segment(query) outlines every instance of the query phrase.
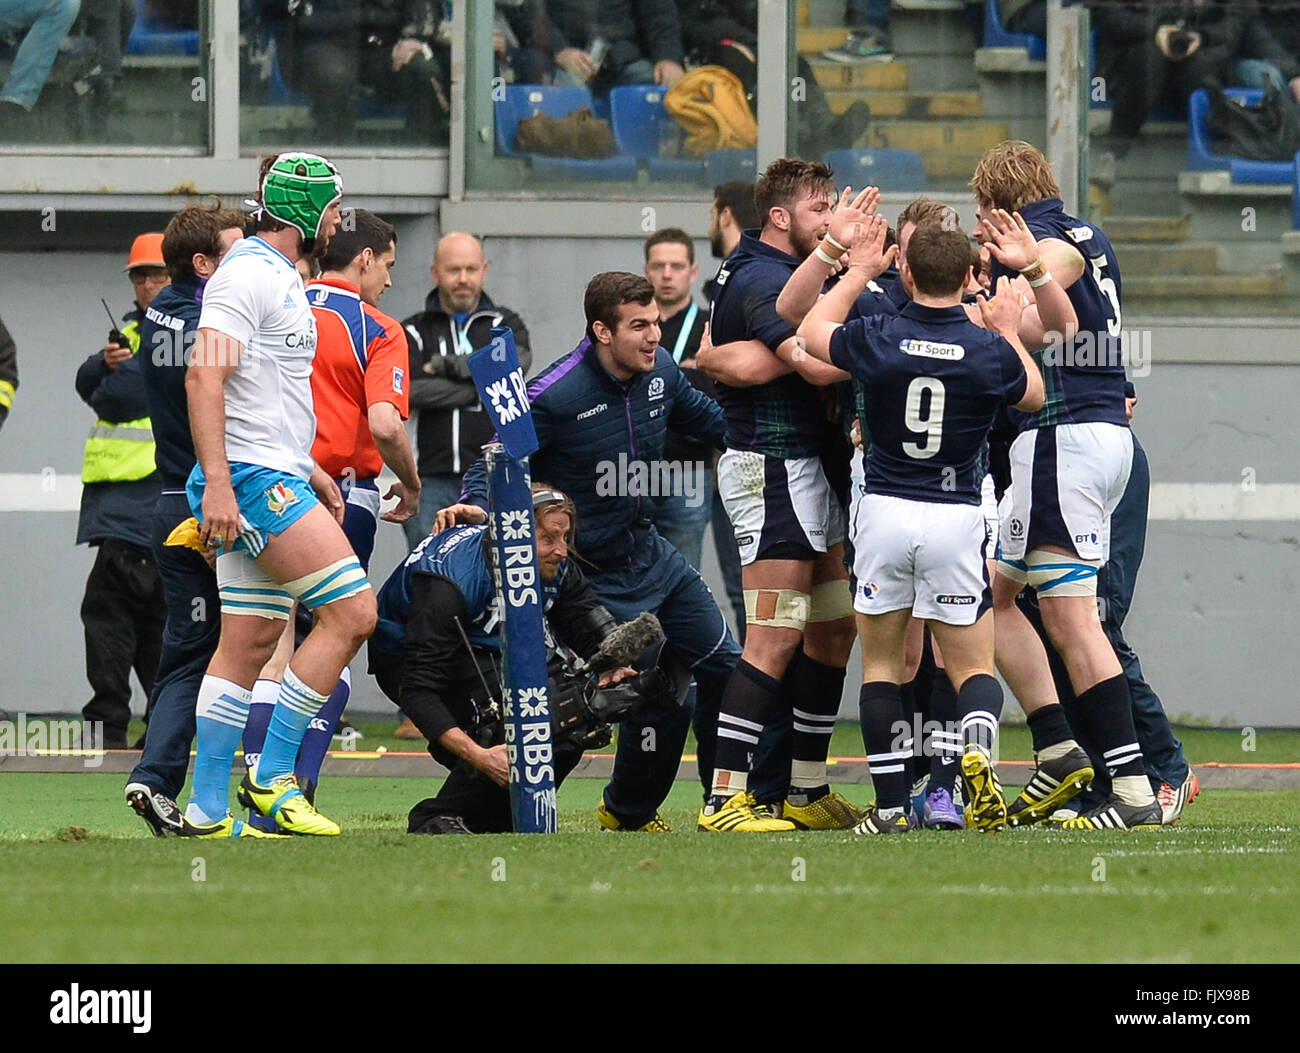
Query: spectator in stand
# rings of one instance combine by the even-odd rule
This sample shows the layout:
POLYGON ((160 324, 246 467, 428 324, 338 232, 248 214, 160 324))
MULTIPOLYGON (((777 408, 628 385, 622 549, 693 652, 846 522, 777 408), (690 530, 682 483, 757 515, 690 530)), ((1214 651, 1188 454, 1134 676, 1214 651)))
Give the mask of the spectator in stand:
POLYGON ((57 55, 59 42, 67 35, 80 10, 80 0, 0 0, 0 35, 22 34, 22 38, 8 76, 0 90, 0 136, 11 140, 32 128, 28 115, 38 100, 57 55))
POLYGON ((1233 67, 1232 84, 1262 89, 1268 81, 1300 103, 1300 0, 1268 0, 1249 15, 1241 51, 1233 67))
POLYGON ((444 17, 444 5, 428 0, 368 0, 364 7, 366 19, 364 24, 362 77, 364 85, 373 91, 378 101, 387 104, 401 103, 406 109, 406 132, 408 137, 423 143, 444 143, 448 140, 450 121, 450 24, 444 17))
POLYGON ((595 96, 605 96, 615 86, 634 84, 657 84, 669 87, 684 75, 685 56, 677 8, 672 0, 552 0, 546 5, 549 18, 549 42, 555 65, 565 71, 574 83, 586 85, 595 96))
POLYGON ((549 38, 549 23, 537 0, 496 0, 493 36, 493 49, 496 75, 501 76, 511 83, 526 84, 539 84, 546 80, 551 64, 545 45, 549 38))
POLYGON ((824 58, 843 63, 853 63, 869 61, 891 61, 893 57, 890 35, 890 0, 847 0, 844 19, 850 31, 845 43, 836 48, 823 52, 824 58))
MULTIPOLYGON (((684 42, 692 64, 721 65, 739 78, 749 99, 751 110, 755 110, 757 83, 757 1, 751 0, 678 0, 684 42)), ((806 100, 798 109, 797 131, 800 154, 817 158, 830 149, 852 147, 868 126, 870 111, 865 101, 857 100, 840 116, 832 114, 819 82, 805 59, 800 55, 797 67, 806 89, 806 100)))
POLYGON ((86 70, 74 83, 76 94, 89 96, 92 131, 102 137, 107 131, 107 121, 113 98, 122 78, 123 55, 136 18, 135 0, 81 0, 81 24, 93 45, 86 70))
POLYGON ((149 305, 170 280, 162 253, 162 233, 139 235, 132 244, 126 268, 135 292, 135 308, 125 316, 122 331, 114 329, 103 349, 88 357, 76 374, 76 391, 98 416, 85 445, 82 473, 83 484, 77 542, 99 548, 80 609, 85 632, 87 676, 95 693, 82 712, 86 722, 102 722, 104 749, 126 749, 130 712, 130 673, 133 668, 146 695, 151 695, 161 651, 166 604, 151 546, 151 526, 160 488, 147 395, 139 358, 140 324, 149 305))
POLYGON ((319 136, 332 142, 353 140, 359 100, 365 95, 385 104, 401 103, 406 109, 406 135, 423 143, 446 141, 449 116, 449 40, 442 18, 442 5, 426 0, 320 0, 302 4, 294 0, 263 0, 263 18, 275 33, 281 71, 288 86, 312 97, 312 114, 319 136))
POLYGON ((1093 23, 1099 34, 1097 72, 1103 77, 1112 106, 1111 149, 1118 160, 1128 154, 1149 114, 1165 101, 1183 105, 1192 92, 1211 79, 1228 81, 1234 57, 1240 52, 1247 21, 1247 9, 1235 0, 1183 0, 1167 4, 1090 4, 1093 23))

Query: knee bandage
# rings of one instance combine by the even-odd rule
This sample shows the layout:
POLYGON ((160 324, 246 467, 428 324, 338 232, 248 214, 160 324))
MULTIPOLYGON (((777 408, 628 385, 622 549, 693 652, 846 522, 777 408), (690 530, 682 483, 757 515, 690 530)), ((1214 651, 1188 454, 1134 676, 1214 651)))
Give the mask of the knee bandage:
POLYGON ((848 579, 838 579, 813 586, 810 600, 808 622, 816 623, 833 621, 853 616, 854 610, 848 579))
POLYGON ((759 589, 744 591, 747 624, 795 629, 802 633, 809 619, 810 607, 810 594, 788 589, 759 589))
POLYGON ((316 571, 284 584, 283 588, 310 611, 352 596, 370 588, 366 575, 355 555, 340 560, 316 571))
POLYGON ((1087 560, 1058 553, 1036 550, 1026 555, 1026 582, 1036 590, 1040 598, 1063 596, 1095 596, 1097 591, 1097 574, 1102 564, 1102 560, 1087 560))
POLYGON ((271 579, 254 560, 241 550, 220 554, 215 561, 222 615, 240 615, 282 620, 288 620, 293 606, 293 596, 282 586, 271 579))

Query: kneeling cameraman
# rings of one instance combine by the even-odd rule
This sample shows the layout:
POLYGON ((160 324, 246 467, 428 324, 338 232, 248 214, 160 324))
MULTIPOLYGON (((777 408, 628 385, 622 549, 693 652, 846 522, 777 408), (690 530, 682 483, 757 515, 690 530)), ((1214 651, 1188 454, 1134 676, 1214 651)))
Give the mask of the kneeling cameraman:
MULTIPOLYGON (((426 538, 393 573, 378 594, 379 623, 369 645, 370 668, 381 688, 428 738, 431 755, 451 771, 439 793, 412 808, 407 832, 432 834, 509 832, 512 828, 500 690, 500 613, 491 567, 491 551, 486 526, 460 526, 426 538)), ((646 614, 620 628, 596 598, 580 568, 567 558, 577 513, 568 496, 544 484, 533 484, 534 519, 549 660, 556 785, 574 768, 584 749, 608 744, 611 725, 657 694, 670 693, 681 704, 691 674, 670 656, 653 617, 646 614), (657 644, 655 669, 640 675, 629 663, 657 644), (573 661, 569 649, 589 661, 573 661)))

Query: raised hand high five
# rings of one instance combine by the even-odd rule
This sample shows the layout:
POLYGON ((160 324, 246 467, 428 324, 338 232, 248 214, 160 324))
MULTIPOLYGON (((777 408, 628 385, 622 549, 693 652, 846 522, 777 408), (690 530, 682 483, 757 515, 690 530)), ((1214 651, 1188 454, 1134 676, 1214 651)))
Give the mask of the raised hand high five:
POLYGON ((870 186, 866 187, 855 196, 851 197, 853 188, 846 186, 841 195, 837 206, 831 217, 828 236, 842 246, 849 248, 854 224, 865 224, 875 216, 882 195, 878 188, 870 186))
POLYGON ((884 248, 889 225, 882 215, 873 215, 868 221, 854 225, 849 242, 850 250, 847 256, 850 270, 869 280, 876 278, 890 267, 897 260, 898 244, 891 245, 888 249, 884 248))
POLYGON ((1003 209, 991 209, 981 220, 977 228, 989 250, 990 254, 1005 266, 1016 271, 1024 270, 1040 259, 1040 253, 1036 239, 1019 213, 1009 213, 1003 209))

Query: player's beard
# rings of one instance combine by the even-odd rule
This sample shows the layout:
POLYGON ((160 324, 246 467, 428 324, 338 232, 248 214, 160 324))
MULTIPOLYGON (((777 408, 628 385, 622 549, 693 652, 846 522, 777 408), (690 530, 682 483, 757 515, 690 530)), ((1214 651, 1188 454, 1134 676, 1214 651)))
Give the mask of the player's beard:
POLYGON ((710 243, 712 256, 717 259, 726 259, 725 244, 721 230, 715 230, 710 233, 710 243))
POLYGON ((812 231, 803 231, 792 228, 790 232, 790 241, 796 257, 802 261, 812 254, 821 240, 821 235, 812 231))

